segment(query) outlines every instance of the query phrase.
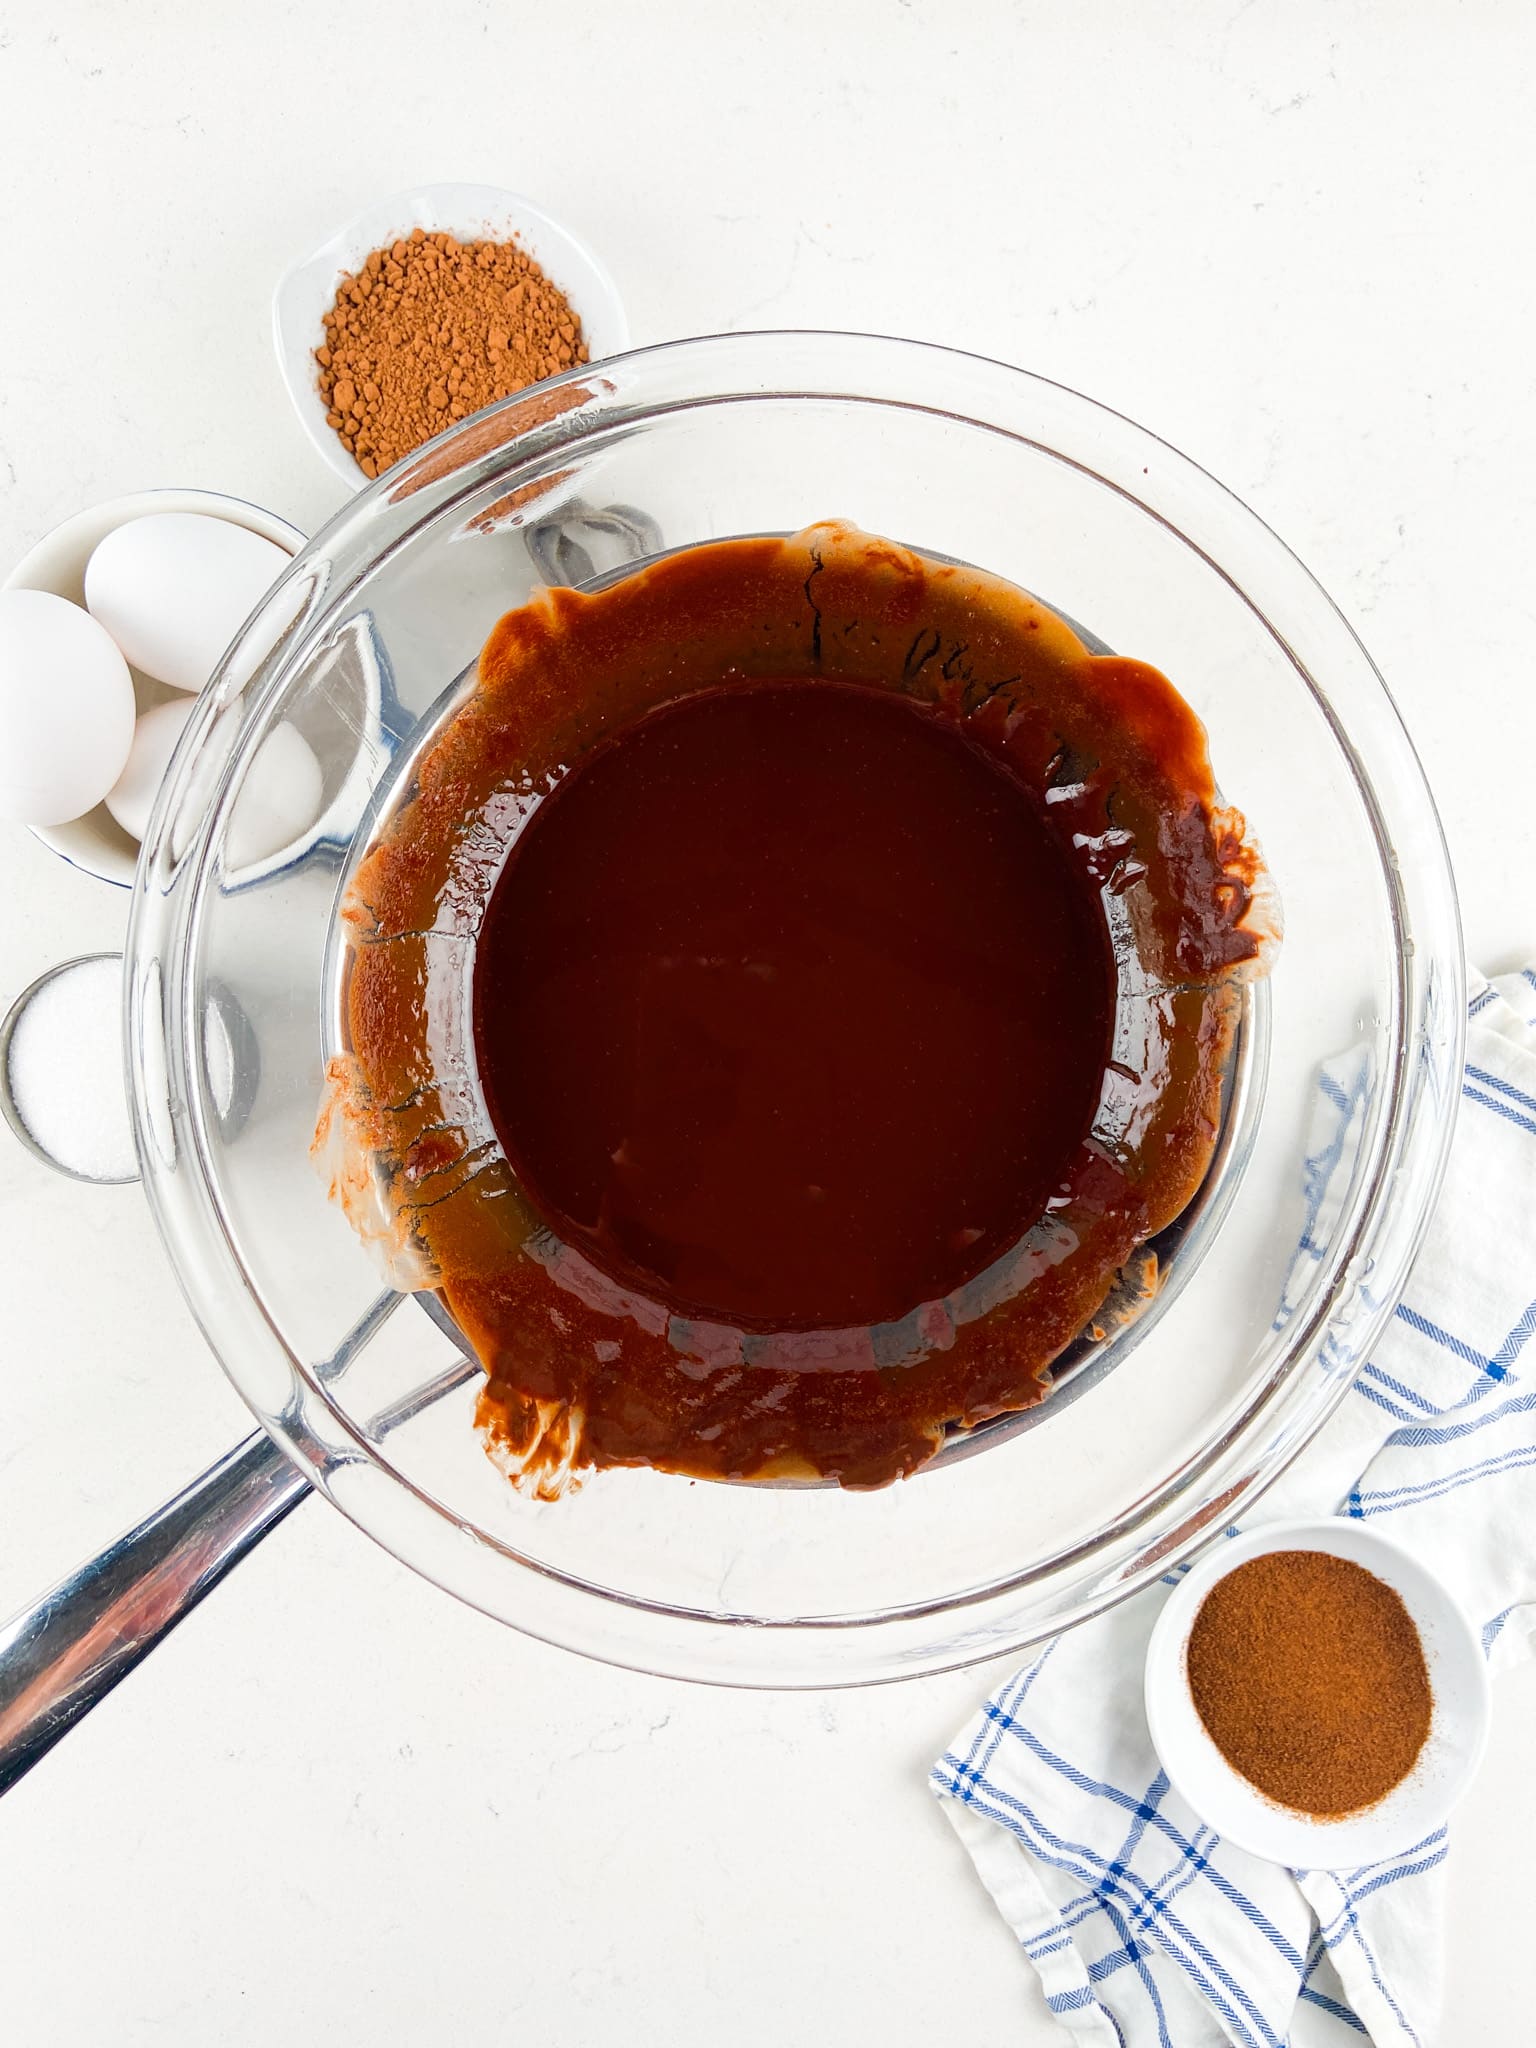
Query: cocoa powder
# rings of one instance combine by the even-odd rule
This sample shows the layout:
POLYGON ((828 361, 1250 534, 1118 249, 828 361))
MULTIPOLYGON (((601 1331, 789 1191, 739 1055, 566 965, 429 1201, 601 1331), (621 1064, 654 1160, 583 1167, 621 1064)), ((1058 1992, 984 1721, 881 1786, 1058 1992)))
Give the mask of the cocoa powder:
POLYGON ((329 424, 370 479, 461 418, 589 358, 579 320, 568 300, 517 242, 469 241, 420 229, 372 252, 355 274, 343 277, 324 321, 324 342, 315 353, 329 424))

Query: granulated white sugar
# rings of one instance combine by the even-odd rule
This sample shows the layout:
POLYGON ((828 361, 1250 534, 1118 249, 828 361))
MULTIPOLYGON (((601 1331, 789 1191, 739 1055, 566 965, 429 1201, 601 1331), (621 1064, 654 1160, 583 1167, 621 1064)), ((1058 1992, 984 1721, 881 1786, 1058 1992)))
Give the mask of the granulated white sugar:
POLYGON ((92 1180, 126 1180, 138 1174, 123 1066, 122 959, 109 955, 70 965, 45 982, 16 1019, 8 1050, 6 1081, 14 1109, 36 1144, 60 1166, 92 1180))

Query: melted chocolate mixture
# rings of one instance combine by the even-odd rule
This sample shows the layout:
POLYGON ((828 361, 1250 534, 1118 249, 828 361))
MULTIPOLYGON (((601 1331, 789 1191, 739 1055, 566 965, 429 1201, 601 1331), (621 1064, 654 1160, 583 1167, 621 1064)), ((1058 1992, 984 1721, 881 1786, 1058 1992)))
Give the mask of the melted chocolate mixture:
POLYGON ((1092 655, 1062 620, 1013 585, 830 522, 790 538, 756 537, 685 549, 595 593, 550 589, 503 617, 484 649, 475 692, 432 739, 401 808, 360 866, 347 899, 346 1051, 333 1062, 318 1141, 336 1194, 403 1286, 435 1287, 486 1369, 477 1418, 493 1454, 524 1488, 552 1497, 581 1469, 629 1465, 733 1479, 827 1478, 868 1487, 916 1470, 954 1431, 1043 1399, 1047 1366, 1087 1324, 1101 1330, 1147 1297, 1148 1242, 1189 1201, 1210 1160, 1244 979, 1264 970, 1278 930, 1274 898, 1240 816, 1218 802, 1200 722, 1164 676, 1134 659, 1092 655))
POLYGON ((1090 1126, 1108 1054, 1114 971, 1101 904, 1018 779, 930 710, 881 690, 811 679, 758 682, 694 694, 654 711, 598 749, 531 816, 493 893, 478 942, 473 1009, 479 1072, 493 1123, 524 1189, 564 1240, 679 1311, 762 1331, 887 1323, 963 1284, 1022 1235, 1060 1185, 1090 1126))

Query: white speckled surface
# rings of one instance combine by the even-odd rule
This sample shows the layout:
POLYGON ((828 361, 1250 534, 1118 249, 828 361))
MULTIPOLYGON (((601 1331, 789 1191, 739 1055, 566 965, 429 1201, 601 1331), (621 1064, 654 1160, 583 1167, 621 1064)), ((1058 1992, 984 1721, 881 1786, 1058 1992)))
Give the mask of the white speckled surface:
MULTIPOLYGON (((588 238, 617 276, 637 341, 760 323, 872 327, 970 346, 1071 382, 1159 430, 1244 495, 1299 551, 1361 629, 1420 743, 1458 861, 1471 956, 1492 969, 1536 951, 1535 392, 1535 18, 1521 0, 1092 0, 1073 8, 987 0, 789 0, 741 11, 698 0, 589 0, 570 10, 471 0, 0 3, 0 186, 8 199, 0 315, 0 563, 82 504, 149 484, 206 485, 259 501, 312 530, 339 495, 290 415, 268 344, 267 301, 277 273, 368 199, 419 178, 474 177, 525 190, 588 238)), ((438 1595, 311 1502, 0 1807, 0 2036, 22 2048, 269 2042, 649 2044, 1061 2039, 922 1781, 928 1758, 988 1684, 987 1672, 828 1698, 712 1694, 599 1669, 517 1638, 438 1595)), ((28 1597, 222 1451, 246 1419, 189 1322, 136 1191, 84 1189, 52 1176, 6 1140, 0 1198, 9 1329, 0 1387, 0 1611, 28 1597)), ((1449 2044, 1524 2039, 1536 1797, 1536 1673, 1500 1683, 1493 1751, 1454 1836, 1449 2044)), ((119 943, 126 902, 2 827, 10 884, 0 905, 0 1002, 59 957, 119 943)))

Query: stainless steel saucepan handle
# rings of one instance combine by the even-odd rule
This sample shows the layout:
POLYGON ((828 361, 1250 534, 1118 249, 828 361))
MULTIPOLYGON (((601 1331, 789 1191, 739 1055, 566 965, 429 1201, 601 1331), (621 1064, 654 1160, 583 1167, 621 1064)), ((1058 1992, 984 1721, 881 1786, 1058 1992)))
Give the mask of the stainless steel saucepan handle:
POLYGON ((265 1434, 248 1437, 175 1498, 0 1628, 0 1794, 9 1788, 122 1679, 309 1492, 309 1482, 265 1434))

